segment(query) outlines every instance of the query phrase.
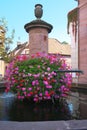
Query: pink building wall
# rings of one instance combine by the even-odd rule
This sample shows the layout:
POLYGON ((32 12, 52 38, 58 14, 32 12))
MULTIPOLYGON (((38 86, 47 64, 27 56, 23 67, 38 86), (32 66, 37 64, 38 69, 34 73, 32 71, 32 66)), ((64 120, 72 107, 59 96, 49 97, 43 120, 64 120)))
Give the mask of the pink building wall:
POLYGON ((78 53, 79 51, 78 56, 78 61, 79 69, 82 70, 83 70, 84 74, 82 75, 80 75, 79 79, 79 83, 83 84, 87 84, 87 0, 78 0, 78 53))

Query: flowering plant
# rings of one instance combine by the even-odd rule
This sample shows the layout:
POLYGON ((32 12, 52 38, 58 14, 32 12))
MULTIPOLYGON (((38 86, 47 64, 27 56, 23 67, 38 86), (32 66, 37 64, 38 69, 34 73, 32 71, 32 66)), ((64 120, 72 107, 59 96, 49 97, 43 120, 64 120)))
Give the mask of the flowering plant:
POLYGON ((63 97, 66 96, 66 92, 70 92, 69 91, 71 84, 71 74, 67 73, 58 73, 54 70, 65 70, 69 69, 65 61, 60 55, 48 54, 37 53, 37 54, 32 55, 31 59, 27 59, 29 58, 25 55, 23 55, 16 57, 16 59, 12 61, 9 65, 6 70, 6 74, 5 76, 8 82, 7 84, 6 82, 6 92, 11 91, 16 92, 17 94, 18 99, 30 98, 34 98, 32 99, 37 102, 41 100, 51 99, 52 97, 57 98, 63 97))

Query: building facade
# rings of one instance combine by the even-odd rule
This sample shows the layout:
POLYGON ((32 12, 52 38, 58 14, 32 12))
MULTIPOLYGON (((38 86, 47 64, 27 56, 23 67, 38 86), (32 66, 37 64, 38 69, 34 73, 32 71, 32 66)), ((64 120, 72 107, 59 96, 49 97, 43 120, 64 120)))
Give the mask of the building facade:
POLYGON ((71 38, 71 54, 72 68, 77 69, 79 69, 83 71, 83 75, 82 73, 78 78, 78 83, 81 84, 85 84, 83 85, 87 84, 87 0, 76 0, 78 3, 78 5, 76 9, 71 10, 68 14, 68 28, 71 38))
MULTIPOLYGON (((0 56, 3 50, 4 50, 4 46, 5 36, 5 32, 2 26, 0 26, 0 56)), ((3 78, 5 69, 5 65, 4 60, 3 62, 1 55, 0 57, 0 76, 2 76, 3 78)))
POLYGON ((79 51, 78 55, 79 69, 83 70, 84 74, 79 77, 79 82, 83 84, 87 84, 87 0, 78 0, 78 44, 79 42, 78 51, 79 51))
MULTIPOLYGON (((63 58, 64 58, 69 66, 71 66, 71 45, 69 44, 62 44, 61 42, 54 38, 48 38, 48 49, 47 53, 50 54, 61 54, 63 58)), ((19 42, 18 41, 17 47, 9 54, 13 56, 11 57, 15 57, 19 55, 26 55, 24 54, 29 55, 30 55, 30 50, 29 46, 30 48, 30 43, 28 42, 23 43, 19 42)))

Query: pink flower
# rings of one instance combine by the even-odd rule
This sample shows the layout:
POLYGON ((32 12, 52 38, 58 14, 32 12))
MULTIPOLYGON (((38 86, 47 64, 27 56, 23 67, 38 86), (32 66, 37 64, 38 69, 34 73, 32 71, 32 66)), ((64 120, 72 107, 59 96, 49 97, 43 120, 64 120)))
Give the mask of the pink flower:
POLYGON ((20 88, 19 84, 17 87, 18 88, 20 88))
POLYGON ((66 88, 63 84, 61 87, 61 91, 64 92, 68 92, 69 90, 69 88, 66 88))
POLYGON ((47 73, 49 72, 45 72, 45 75, 49 74, 47 73))
POLYGON ((37 94, 33 97, 38 98, 38 95, 37 94))
POLYGON ((30 97, 32 95, 29 93, 28 92, 27 97, 30 97))
POLYGON ((33 89, 30 87, 27 89, 30 91, 33 89))
POLYGON ((51 99, 50 95, 49 97, 48 95, 47 99, 51 99))
POLYGON ((32 85, 34 86, 35 85, 35 81, 32 81, 32 85))
POLYGON ((24 98, 24 96, 22 96, 18 95, 17 98, 23 100, 24 98))
POLYGON ((28 76, 32 76, 32 74, 30 73, 28 73, 28 76))
POLYGON ((48 75, 49 76, 51 76, 50 72, 48 75))
POLYGON ((39 96, 42 96, 42 93, 40 93, 39 96))
POLYGON ((25 91, 23 92, 26 97, 27 92, 25 91))
POLYGON ((52 71, 51 74, 55 76, 57 75, 56 72, 52 71))
POLYGON ((50 89, 51 87, 52 89, 52 85, 46 85, 46 88, 50 89))
POLYGON ((39 74, 35 74, 33 75, 35 79, 36 78, 37 78, 41 75, 39 74))
POLYGON ((23 61, 28 59, 29 58, 25 55, 20 55, 18 56, 17 57, 18 61, 23 61))
POLYGON ((40 68, 40 65, 38 65, 37 68, 40 68))
POLYGON ((39 86, 39 81, 38 80, 35 81, 37 86, 38 84, 39 86))
POLYGON ((16 97, 19 99, 21 99, 21 96, 19 95, 16 97))
POLYGON ((48 66, 47 71, 50 71, 50 67, 49 68, 48 66))
POLYGON ((43 81, 44 84, 47 85, 48 85, 48 82, 47 81, 43 81))
POLYGON ((17 71, 20 69, 17 67, 14 69, 17 71))
POLYGON ((39 84, 38 80, 35 80, 33 81, 32 82, 33 87, 35 85, 39 85, 39 84))
POLYGON ((26 89, 24 86, 22 89, 21 87, 22 91, 23 91, 27 90, 26 89))
POLYGON ((37 87, 37 90, 40 90, 40 87, 37 87))
POLYGON ((45 91, 45 95, 48 95, 48 91, 45 91))
POLYGON ((37 102, 38 102, 38 98, 34 98, 34 101, 37 102))

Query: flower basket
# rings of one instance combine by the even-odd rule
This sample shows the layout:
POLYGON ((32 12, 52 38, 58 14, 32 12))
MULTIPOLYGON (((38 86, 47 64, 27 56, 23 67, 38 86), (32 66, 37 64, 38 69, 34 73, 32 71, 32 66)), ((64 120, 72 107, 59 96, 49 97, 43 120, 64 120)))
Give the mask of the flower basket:
POLYGON ((68 67, 64 59, 58 53, 58 55, 38 53, 31 56, 30 60, 26 55, 22 55, 17 57, 11 62, 7 68, 5 77, 8 82, 6 85, 6 92, 10 91, 18 93, 17 94, 17 98, 21 100, 25 99, 29 99, 31 98, 36 102, 43 101, 55 98, 56 99, 63 97, 64 97, 67 95, 65 94, 69 92, 71 85, 71 74, 67 73, 59 73, 57 76, 57 72, 56 74, 55 70, 61 70, 59 69, 65 70, 69 69, 69 65, 68 67), (57 80, 58 79, 60 80, 57 80))

